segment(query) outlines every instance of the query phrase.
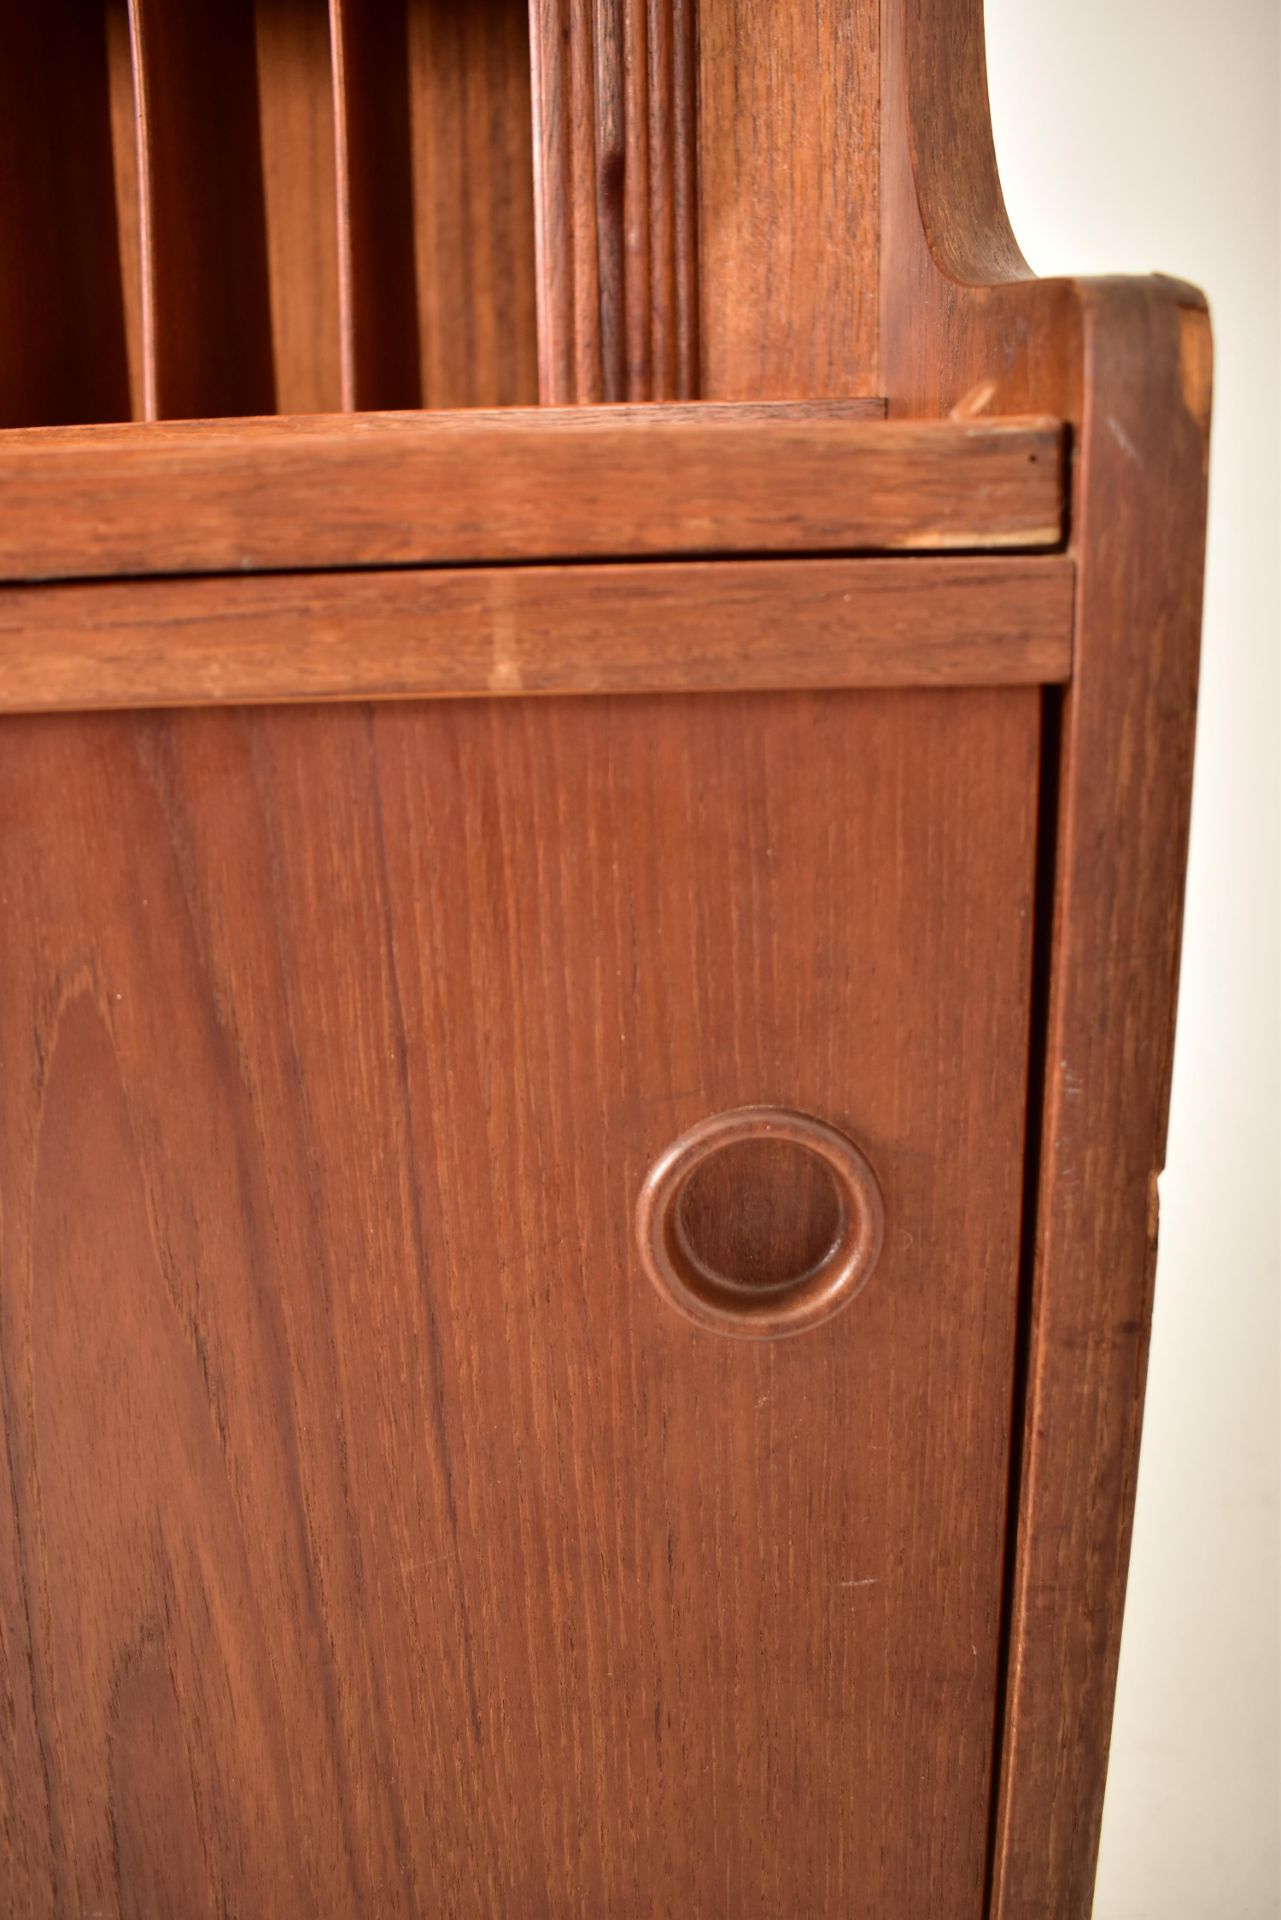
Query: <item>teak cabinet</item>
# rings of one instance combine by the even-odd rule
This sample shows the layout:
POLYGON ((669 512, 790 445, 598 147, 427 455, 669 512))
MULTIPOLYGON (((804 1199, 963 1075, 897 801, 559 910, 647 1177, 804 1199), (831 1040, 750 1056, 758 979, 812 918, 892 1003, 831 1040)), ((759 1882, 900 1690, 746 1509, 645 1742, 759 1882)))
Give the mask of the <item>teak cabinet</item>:
POLYGON ((1035 281, 1006 228, 986 112, 980 0, 531 0, 102 0, 12 8, 0 81, 0 1680, 0 1908, 14 1915, 407 1915, 734 1920, 1037 1920, 1089 1914, 1133 1498, 1172 1032, 1196 682, 1210 357, 1204 301, 1174 280, 1035 281))

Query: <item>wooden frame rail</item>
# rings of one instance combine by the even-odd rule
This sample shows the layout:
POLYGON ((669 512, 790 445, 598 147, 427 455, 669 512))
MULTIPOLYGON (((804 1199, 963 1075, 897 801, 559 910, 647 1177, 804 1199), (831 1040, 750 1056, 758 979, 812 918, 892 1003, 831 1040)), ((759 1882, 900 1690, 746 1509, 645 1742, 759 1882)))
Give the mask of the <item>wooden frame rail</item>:
POLYGON ((1063 534, 1063 434, 1053 420, 895 423, 865 419, 854 409, 703 406, 317 418, 20 431, 0 436, 0 579, 21 580, 503 561, 782 552, 838 553, 1054 547, 1063 534))
POLYGON ((1036 684, 1064 681, 1070 672, 1073 566, 1063 555, 993 559, 742 561, 450 569, 29 586, 0 589, 0 712, 387 698, 1036 684))

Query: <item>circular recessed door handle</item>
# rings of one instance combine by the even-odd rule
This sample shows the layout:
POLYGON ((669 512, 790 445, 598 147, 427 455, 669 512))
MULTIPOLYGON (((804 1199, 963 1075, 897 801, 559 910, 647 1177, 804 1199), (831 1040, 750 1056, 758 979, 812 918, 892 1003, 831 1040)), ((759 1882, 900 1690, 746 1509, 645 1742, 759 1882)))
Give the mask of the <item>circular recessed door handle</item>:
POLYGON ((680 1136, 656 1159, 641 1188, 634 1219, 638 1249, 646 1275, 667 1302, 696 1323, 739 1337, 772 1338, 802 1331, 826 1321, 858 1293, 872 1273, 882 1244, 884 1211, 879 1185, 864 1155, 846 1135, 812 1115, 771 1106, 753 1106, 711 1116, 680 1136), (779 1266, 780 1246, 789 1239, 799 1270, 779 1266), (770 1225, 775 1217, 788 1216, 777 1234, 770 1225))

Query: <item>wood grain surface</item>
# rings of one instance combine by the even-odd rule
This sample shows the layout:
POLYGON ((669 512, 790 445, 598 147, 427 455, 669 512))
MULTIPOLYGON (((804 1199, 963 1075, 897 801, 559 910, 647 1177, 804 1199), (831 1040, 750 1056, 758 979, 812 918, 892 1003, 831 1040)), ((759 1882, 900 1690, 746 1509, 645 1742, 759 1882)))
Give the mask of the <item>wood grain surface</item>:
POLYGON ((1055 421, 885 423, 843 417, 659 408, 365 416, 17 433, 0 438, 0 578, 32 579, 482 561, 732 552, 930 550, 1055 546, 1063 525, 1063 434, 1055 421))
POLYGON ((1025 1094, 1038 694, 1008 691, 469 704, 8 720, 0 766, 0 1006, 4 1499, 0 1503, 0 1639, 6 1679, 0 1903, 7 1912, 610 1915, 977 1914, 986 1852, 1025 1094), (763 1099, 814 1111, 860 1142, 885 1192, 887 1245, 866 1292, 827 1328, 783 1343, 737 1343, 695 1330, 664 1307, 632 1262, 631 1204, 657 1150, 705 1113, 763 1099))
POLYGON ((342 406, 334 86, 328 14, 316 0, 259 0, 255 8, 255 52, 259 107, 261 162, 276 410, 283 414, 334 412, 342 406))
POLYGON ((421 404, 432 408, 517 406, 538 401, 529 31, 526 5, 516 0, 407 0, 407 41, 421 404))
POLYGON ((699 0, 698 169, 699 226, 700 396, 709 399, 799 398, 884 393, 877 380, 879 191, 879 6, 872 3, 779 5, 773 0, 699 0))
POLYGON ((1067 679, 1071 664, 1072 567, 1059 556, 1027 560, 733 562, 342 573, 0 589, 0 711, 353 698, 532 693, 590 693, 1048 683, 1067 679))
POLYGON ((0 588, 0 709, 7 712, 329 699, 396 699, 501 693, 651 693, 829 687, 1040 685, 1065 681, 1072 668, 1072 562, 1049 556, 1031 561, 756 561, 645 566, 537 566, 266 576, 252 580, 170 580, 53 588, 0 588))

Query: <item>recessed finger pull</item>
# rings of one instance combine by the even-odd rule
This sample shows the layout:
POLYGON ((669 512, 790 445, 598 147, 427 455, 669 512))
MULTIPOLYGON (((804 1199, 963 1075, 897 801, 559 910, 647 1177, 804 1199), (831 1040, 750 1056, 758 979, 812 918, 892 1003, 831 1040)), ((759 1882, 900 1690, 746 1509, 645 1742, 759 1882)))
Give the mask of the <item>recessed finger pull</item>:
POLYGON ((863 1153, 844 1133, 810 1114, 771 1106, 752 1106, 718 1114, 699 1123, 674 1141, 653 1164, 640 1191, 635 1220, 639 1256, 648 1277, 667 1303, 698 1324, 738 1337, 774 1338, 819 1326, 855 1297, 873 1272, 883 1238, 883 1203, 878 1183, 863 1153))

